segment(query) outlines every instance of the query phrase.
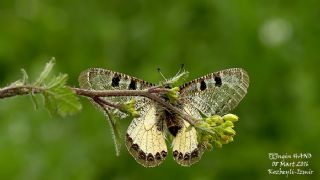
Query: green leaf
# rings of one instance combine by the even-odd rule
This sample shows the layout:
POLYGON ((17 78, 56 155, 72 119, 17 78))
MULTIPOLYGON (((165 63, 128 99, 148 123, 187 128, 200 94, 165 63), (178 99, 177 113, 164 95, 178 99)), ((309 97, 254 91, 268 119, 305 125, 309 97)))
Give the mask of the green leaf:
POLYGON ((179 73, 174 77, 170 80, 172 85, 172 87, 178 87, 184 83, 185 83, 185 82, 187 79, 189 75, 189 72, 184 70, 183 71, 179 73))
POLYGON ((55 63, 55 59, 53 56, 51 59, 46 65, 44 69, 41 73, 39 77, 34 84, 35 85, 41 85, 46 78, 47 78, 53 67, 55 63))
POLYGON ((165 85, 169 85, 171 87, 178 87, 184 83, 189 75, 189 72, 184 70, 182 70, 178 72, 174 77, 170 79, 165 81, 166 82, 160 82, 160 84, 165 85))
POLYGON ((45 106, 49 111, 52 114, 57 114, 64 117, 64 116, 68 115, 73 114, 81 110, 81 103, 80 103, 78 98, 74 92, 73 90, 66 86, 65 85, 65 84, 67 80, 67 75, 65 74, 60 74, 59 76, 52 78, 50 82, 46 85, 48 86, 44 91, 45 106))
POLYGON ((52 114, 56 114, 56 113, 64 117, 64 116, 73 114, 81 110, 81 105, 79 101, 77 96, 75 94, 70 88, 61 86, 45 90, 43 94, 45 98, 45 106, 52 114))
POLYGON ((25 70, 23 69, 21 69, 22 77, 22 78, 10 84, 9 87, 13 87, 22 86, 26 85, 28 80, 28 76, 25 70))
POLYGON ((44 102, 45 108, 49 111, 50 115, 54 115, 57 114, 57 104, 55 99, 54 96, 47 92, 45 92, 41 94, 44 96, 44 102))
POLYGON ((23 69, 21 69, 21 72, 23 76, 22 79, 22 83, 25 84, 28 82, 28 76, 27 72, 23 69))
POLYGON ((47 88, 50 89, 60 87, 65 86, 66 82, 67 82, 68 76, 67 74, 59 74, 59 76, 57 76, 51 79, 49 83, 47 83, 47 88))

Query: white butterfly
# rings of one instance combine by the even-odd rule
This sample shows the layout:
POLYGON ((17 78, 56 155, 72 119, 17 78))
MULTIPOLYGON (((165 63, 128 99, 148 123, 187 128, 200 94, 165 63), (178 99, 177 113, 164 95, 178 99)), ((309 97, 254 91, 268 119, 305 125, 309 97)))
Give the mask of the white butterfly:
MULTIPOLYGON (((189 166, 200 160, 205 149, 203 144, 199 143, 197 137, 197 130, 193 127, 189 128, 190 124, 186 121, 176 114, 172 113, 151 100, 143 97, 104 97, 104 99, 115 102, 126 102, 132 98, 136 98, 136 107, 139 111, 140 117, 133 120, 128 128, 126 135, 126 145, 128 150, 138 163, 146 167, 152 167, 157 166, 163 162, 167 155, 167 148, 165 140, 167 131, 173 137, 172 146, 173 156, 176 162, 183 166, 189 166)), ((246 94, 249 83, 249 76, 243 69, 237 68, 232 68, 209 74, 199 78, 180 86, 180 95, 177 104, 173 105, 195 118, 201 118, 200 112, 208 116, 216 115, 223 115, 234 109, 246 94)), ((123 89, 142 90, 156 86, 155 85, 131 76, 116 72, 99 68, 92 68, 81 73, 79 77, 80 87, 93 90, 109 90, 116 89, 125 90, 123 89)))

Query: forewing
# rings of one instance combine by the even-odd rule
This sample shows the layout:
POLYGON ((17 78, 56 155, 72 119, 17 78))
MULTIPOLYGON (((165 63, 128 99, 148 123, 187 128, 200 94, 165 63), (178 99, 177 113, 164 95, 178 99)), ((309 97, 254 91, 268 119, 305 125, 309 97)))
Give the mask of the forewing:
POLYGON ((144 89, 152 86, 152 84, 148 82, 144 81, 132 76, 117 72, 100 68, 91 68, 84 71, 80 74, 79 79, 80 87, 88 89, 101 90, 123 89, 133 89, 131 90, 140 89, 144 89))
POLYGON ((163 130, 164 122, 156 117, 156 108, 154 105, 154 103, 149 100, 148 101, 143 108, 139 111, 140 117, 133 120, 130 125, 127 131, 126 140, 126 144, 127 148, 136 161, 145 167, 152 167, 157 166, 163 162, 166 157, 167 153, 167 147, 165 141, 165 136, 163 130))
POLYGON ((242 69, 238 68, 232 68, 209 74, 187 83, 180 87, 181 99, 184 104, 189 106, 188 108, 193 112, 200 111, 206 115, 209 116, 217 114, 219 115, 223 115, 235 108, 242 99, 246 95, 249 84, 249 77, 246 71, 242 69))
MULTIPOLYGON (((140 90, 148 88, 152 86, 152 84, 134 77, 121 73, 99 68, 92 68, 82 72, 79 77, 79 83, 81 88, 93 90, 140 90)), ((137 109, 144 105, 144 99, 146 98, 141 97, 119 96, 115 96, 111 97, 101 97, 105 100, 110 101, 117 103, 123 103, 128 101, 134 98, 139 106, 136 107, 137 109)), ((120 115, 124 115, 120 112, 116 110, 114 111, 120 115)))

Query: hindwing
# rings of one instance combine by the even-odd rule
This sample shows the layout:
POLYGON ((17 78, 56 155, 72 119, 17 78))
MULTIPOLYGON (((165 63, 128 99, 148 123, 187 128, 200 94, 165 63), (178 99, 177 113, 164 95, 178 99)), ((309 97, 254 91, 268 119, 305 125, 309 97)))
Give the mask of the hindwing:
POLYGON ((186 121, 185 120, 183 126, 177 134, 173 139, 172 145, 173 151, 173 156, 176 162, 181 165, 184 166, 189 166, 199 161, 200 160, 204 150, 203 146, 198 142, 196 129, 193 127, 188 127, 191 125, 186 121))
POLYGON ((152 101, 148 100, 149 102, 139 111, 140 117, 133 120, 129 126, 127 131, 126 140, 126 144, 127 148, 131 154, 136 160, 139 163, 145 167, 151 167, 158 166, 166 158, 167 154, 167 147, 165 142, 164 127, 164 122, 156 116, 156 107, 152 101))

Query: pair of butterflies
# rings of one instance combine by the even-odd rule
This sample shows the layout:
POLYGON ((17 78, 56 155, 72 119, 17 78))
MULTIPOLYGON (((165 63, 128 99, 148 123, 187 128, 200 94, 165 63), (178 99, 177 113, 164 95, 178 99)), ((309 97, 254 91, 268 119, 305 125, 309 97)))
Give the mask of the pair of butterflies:
MULTIPOLYGON (((204 145, 199 142, 196 129, 190 125, 187 121, 183 120, 180 116, 169 111, 155 102, 145 97, 122 97, 103 97, 103 99, 117 103, 124 103, 134 98, 136 102, 135 106, 139 113, 140 117, 133 119, 126 132, 126 146, 128 150, 138 163, 146 167, 155 167, 162 163, 165 159, 168 152, 165 140, 167 134, 171 134, 172 138, 172 150, 175 161, 182 166, 189 166, 199 161, 205 149, 204 145)), ((243 69, 237 68, 232 68, 209 74, 182 85, 179 91, 179 97, 177 103, 172 104, 185 113, 196 118, 201 119, 202 117, 201 113, 207 116, 218 115, 224 115, 236 107, 246 94, 249 83, 249 76, 243 69)), ((91 68, 81 73, 79 77, 80 88, 95 90, 142 90, 154 87, 155 85, 128 75, 100 68, 91 68)), ((163 95, 159 97, 170 103, 163 95)))

